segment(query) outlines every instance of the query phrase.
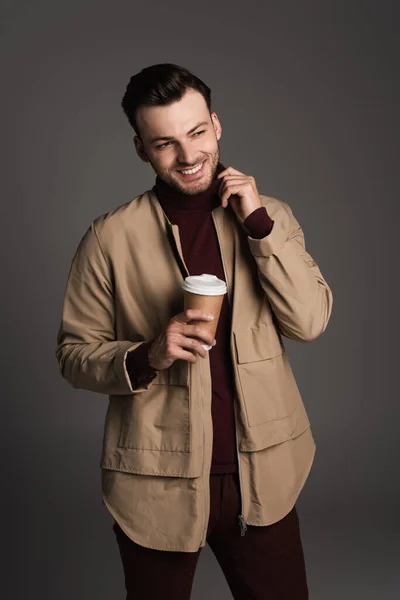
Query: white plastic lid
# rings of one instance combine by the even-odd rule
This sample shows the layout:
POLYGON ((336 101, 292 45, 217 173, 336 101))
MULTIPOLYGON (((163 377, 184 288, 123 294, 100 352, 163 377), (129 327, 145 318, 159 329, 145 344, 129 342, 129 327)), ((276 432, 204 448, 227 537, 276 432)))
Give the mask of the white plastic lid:
POLYGON ((187 276, 182 286, 182 289, 188 292, 201 295, 221 295, 227 293, 227 287, 225 282, 214 275, 208 274, 203 274, 199 276, 187 276))

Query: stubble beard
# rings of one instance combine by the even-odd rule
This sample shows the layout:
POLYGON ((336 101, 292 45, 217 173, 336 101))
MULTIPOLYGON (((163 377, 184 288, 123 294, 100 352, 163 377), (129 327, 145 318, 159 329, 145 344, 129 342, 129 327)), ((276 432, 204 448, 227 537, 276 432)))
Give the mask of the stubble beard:
POLYGON ((153 169, 162 180, 172 189, 176 192, 189 196, 195 195, 205 191, 209 188, 215 177, 220 156, 219 145, 217 151, 207 159, 208 164, 211 165, 211 176, 206 183, 200 181, 197 185, 188 183, 186 187, 184 183, 180 184, 172 175, 171 177, 169 170, 157 171, 152 162, 153 169))

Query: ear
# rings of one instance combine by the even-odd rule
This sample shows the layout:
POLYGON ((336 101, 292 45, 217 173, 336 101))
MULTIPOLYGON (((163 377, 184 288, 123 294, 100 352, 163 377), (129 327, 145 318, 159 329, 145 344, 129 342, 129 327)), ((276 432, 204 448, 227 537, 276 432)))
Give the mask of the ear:
POLYGON ((145 162, 150 162, 150 161, 145 151, 143 143, 141 139, 138 135, 135 135, 133 139, 135 145, 136 151, 141 160, 145 162))
POLYGON ((214 111, 212 114, 211 112, 211 117, 213 125, 217 140, 219 140, 221 138, 222 132, 222 127, 218 118, 217 114, 214 111))

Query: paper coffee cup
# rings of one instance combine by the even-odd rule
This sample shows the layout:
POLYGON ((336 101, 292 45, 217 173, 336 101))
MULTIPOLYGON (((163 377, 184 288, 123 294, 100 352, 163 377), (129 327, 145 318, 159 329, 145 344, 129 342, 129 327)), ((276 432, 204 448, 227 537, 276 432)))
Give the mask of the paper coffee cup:
MULTIPOLYGON (((182 286, 184 293, 184 309, 199 309, 204 312, 215 315, 213 321, 191 320, 190 324, 200 325, 209 331, 215 337, 224 296, 227 292, 227 287, 225 282, 210 274, 204 274, 197 276, 187 276, 182 286)), ((201 344, 205 350, 210 350, 212 346, 205 344, 201 344)))

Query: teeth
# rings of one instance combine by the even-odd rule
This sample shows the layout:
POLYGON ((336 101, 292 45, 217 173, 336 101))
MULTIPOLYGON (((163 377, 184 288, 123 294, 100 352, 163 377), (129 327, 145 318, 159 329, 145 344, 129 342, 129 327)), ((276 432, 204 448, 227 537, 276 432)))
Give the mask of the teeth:
POLYGON ((203 163, 202 162, 199 166, 190 170, 180 171, 184 174, 192 174, 200 170, 202 166, 203 163))

